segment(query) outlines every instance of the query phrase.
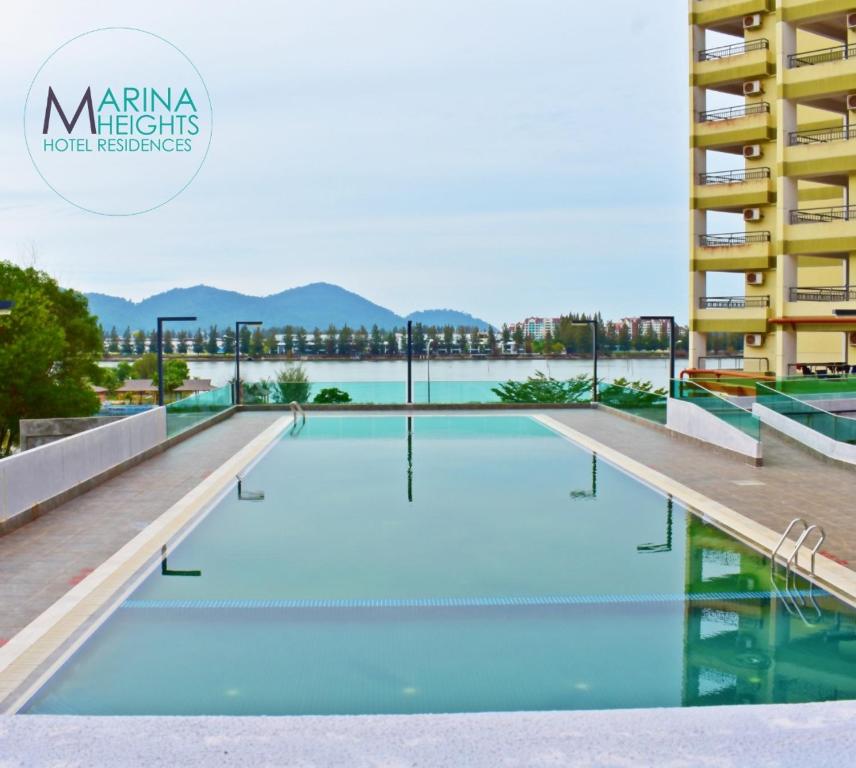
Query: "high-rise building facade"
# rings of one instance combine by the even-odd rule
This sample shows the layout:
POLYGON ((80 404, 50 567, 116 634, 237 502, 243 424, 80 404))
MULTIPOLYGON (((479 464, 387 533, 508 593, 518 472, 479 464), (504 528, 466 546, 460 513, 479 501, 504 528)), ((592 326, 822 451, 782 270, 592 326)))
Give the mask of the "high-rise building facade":
POLYGON ((849 203, 856 184, 856 126, 849 126, 856 113, 856 0, 689 0, 691 144, 690 351, 692 367, 706 368, 706 340, 708 333, 729 332, 745 335, 743 370, 775 373, 780 376, 856 363, 856 315, 856 289, 849 285, 856 247, 856 206, 849 203), (733 296, 713 296, 707 288, 715 272, 737 273, 744 284, 733 296))

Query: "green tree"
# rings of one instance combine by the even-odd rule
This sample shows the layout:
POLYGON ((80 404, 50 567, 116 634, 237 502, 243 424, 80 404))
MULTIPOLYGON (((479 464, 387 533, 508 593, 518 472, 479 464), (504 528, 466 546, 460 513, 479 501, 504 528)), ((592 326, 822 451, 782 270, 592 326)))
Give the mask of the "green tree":
POLYGON ((584 373, 564 381, 545 376, 542 372, 536 371, 535 375, 522 382, 510 380, 492 389, 502 402, 511 403, 570 403, 587 401, 591 399, 592 389, 592 377, 584 373))
POLYGON ((514 344, 514 348, 516 353, 520 353, 524 349, 525 343, 525 339, 523 331, 521 327, 516 327, 512 335, 512 339, 514 344))
POLYGON ((488 330, 487 339, 488 352, 492 355, 495 355, 497 351, 497 337, 493 327, 489 326, 488 330))
POLYGON ((312 339, 313 347, 313 351, 315 355, 323 354, 324 346, 324 342, 322 334, 319 328, 316 326, 313 331, 312 339))
POLYGON ((205 352, 210 355, 215 355, 219 353, 218 338, 218 329, 216 325, 209 326, 210 327, 205 347, 205 352))
POLYGON ((178 342, 176 349, 179 354, 187 354, 188 350, 188 332, 185 330, 180 330, 177 335, 178 342))
POLYGON ((337 346, 337 337, 338 333, 335 325, 331 324, 326 331, 326 337, 324 341, 324 350, 326 355, 331 357, 336 354, 337 346))
POLYGON ((276 330, 272 328, 267 332, 264 343, 264 353, 274 356, 279 354, 279 342, 277 338, 276 330))
POLYGON ((382 334, 377 324, 374 324, 371 330, 369 342, 369 352, 371 355, 378 356, 382 354, 383 348, 383 339, 382 334))
POLYGON ((305 355, 307 348, 307 334, 306 329, 301 326, 297 331, 295 343, 298 355, 305 355))
POLYGON ((108 351, 114 354, 119 353, 120 349, 120 339, 119 335, 115 326, 113 326, 110 333, 109 340, 108 351))
POLYGON ((193 338, 192 350, 196 354, 202 354, 205 350, 205 341, 202 332, 200 328, 198 328, 193 338))
POLYGON ((260 327, 255 327, 252 332, 249 347, 249 353, 255 357, 261 357, 264 353, 264 337, 260 327))
POLYGON ((154 380, 157 374, 157 355, 153 352, 147 352, 131 365, 131 377, 137 379, 149 379, 154 380))
POLYGON ((133 376, 133 365, 126 361, 122 361, 116 366, 115 370, 120 384, 133 376))
MULTIPOLYGON (((173 392, 175 389, 183 384, 185 380, 189 378, 189 369, 186 361, 175 359, 170 359, 165 362, 164 367, 164 389, 168 392, 173 392)), ((156 386, 158 383, 158 378, 156 370, 152 379, 156 386)))
POLYGON ((134 349, 134 353, 139 356, 145 352, 145 348, 146 336, 144 332, 139 330, 134 333, 133 339, 134 349))
POLYGON ((157 348, 157 333, 153 330, 149 337, 149 351, 156 352, 157 348))
MULTIPOLYGON (((294 353, 296 344, 295 340, 296 330, 292 325, 286 325, 283 332, 283 340, 285 347, 285 354, 290 355, 294 353)), ((305 333, 304 335, 304 344, 305 342, 305 333)))
POLYGON ((240 327, 239 338, 240 354, 249 354, 250 350, 251 332, 248 326, 245 325, 240 327))
POLYGON ((223 348, 222 350, 224 355, 234 355, 235 351, 235 336, 234 332, 230 327, 223 331, 222 341, 223 339, 223 348))
POLYGON ((173 340, 174 336, 171 329, 165 329, 163 336, 163 352, 166 354, 171 354, 175 352, 173 340))
POLYGON ((395 356, 399 354, 398 343, 398 339, 395 331, 391 331, 386 334, 385 342, 386 352, 387 356, 395 356))
POLYGON ((353 346, 354 352, 361 357, 367 352, 369 341, 368 331, 364 326, 360 326, 360 328, 355 332, 353 346))
POLYGON ((122 355, 131 355, 133 351, 132 342, 132 337, 130 327, 126 327, 122 337, 122 341, 120 350, 122 355))
POLYGON ((353 331, 346 323, 343 326, 339 334, 338 345, 338 351, 340 356, 349 356, 353 353, 354 337, 353 331))
POLYGON ((87 300, 82 294, 61 287, 45 273, 32 268, 21 268, 8 262, 0 262, 0 296, 15 302, 11 314, 0 318, 0 433, 10 432, 13 441, 17 441, 19 420, 25 418, 88 416, 98 411, 101 404, 89 384, 98 376, 97 363, 103 352, 103 338, 99 333, 97 319, 89 313, 87 300))
POLYGON ((447 354, 451 354, 451 350, 454 342, 454 330, 453 326, 449 325, 445 325, 443 328, 443 344, 445 348, 447 354))

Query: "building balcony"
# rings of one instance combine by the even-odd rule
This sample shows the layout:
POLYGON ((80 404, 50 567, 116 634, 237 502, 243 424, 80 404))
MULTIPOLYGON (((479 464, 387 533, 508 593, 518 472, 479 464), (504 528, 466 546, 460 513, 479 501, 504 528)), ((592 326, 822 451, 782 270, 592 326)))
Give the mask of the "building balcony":
POLYGON ((737 106, 699 112, 696 115, 696 123, 692 138, 693 147, 726 151, 742 152, 743 145, 776 140, 776 128, 769 102, 757 102, 737 106))
POLYGON ((856 129, 840 126, 833 128, 793 132, 788 135, 788 145, 785 149, 783 175, 800 178, 826 178, 832 183, 842 185, 846 184, 848 174, 856 171, 856 145, 849 142, 856 137, 856 129))
POLYGON ((775 257, 773 252, 770 231, 757 231, 755 232, 744 232, 700 235, 694 248, 691 267, 693 271, 752 271, 769 269, 774 266, 775 257))
POLYGON ((834 39, 842 39, 845 34, 844 24, 838 22, 843 20, 844 15, 854 9, 852 0, 780 0, 778 4, 781 10, 781 16, 783 21, 791 23, 799 23, 800 27, 807 29, 815 33, 830 37, 834 39))
POLYGON ((794 210, 790 212, 789 224, 785 229, 785 240, 784 249, 786 253, 797 255, 806 255, 850 252, 856 250, 856 206, 838 206, 834 207, 813 208, 794 210))
POLYGON ((736 35, 743 35, 742 17, 746 15, 773 10, 773 0, 693 0, 690 16, 690 23, 698 25, 727 34, 736 35))
POLYGON ((793 54, 788 57, 788 67, 782 75, 782 95, 786 98, 841 113, 846 112, 846 95, 856 89, 856 45, 842 45, 833 47, 793 54))
POLYGON ((770 310, 770 296, 729 296, 727 297, 700 297, 697 311, 691 322, 692 330, 702 332, 765 333, 770 310))
POLYGON ((743 96, 743 85, 745 81, 769 77, 775 73, 775 62, 769 49, 769 40, 759 39, 699 51, 692 75, 692 81, 695 86, 710 88, 743 96))
POLYGON ((734 212, 749 207, 765 206, 774 203, 776 199, 776 186, 769 167, 744 169, 699 174, 691 203, 693 208, 701 210, 713 210, 734 212))
POLYGON ((856 301, 856 287, 846 286, 823 286, 819 287, 792 287, 789 291, 789 302, 822 302, 824 303, 856 301))

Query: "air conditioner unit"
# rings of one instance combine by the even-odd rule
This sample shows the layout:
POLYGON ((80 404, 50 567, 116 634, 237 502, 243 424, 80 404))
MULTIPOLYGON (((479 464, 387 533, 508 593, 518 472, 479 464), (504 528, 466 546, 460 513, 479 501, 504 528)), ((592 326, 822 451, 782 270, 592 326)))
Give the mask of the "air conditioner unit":
POLYGON ((847 22, 847 27, 850 29, 856 29, 856 13, 848 13, 846 18, 847 22))
POLYGON ((763 93, 762 85, 760 80, 751 80, 743 83, 743 92, 744 96, 750 96, 759 95, 763 93))
POLYGON ((764 284, 765 276, 764 272, 747 272, 746 275, 746 280, 747 284, 752 285, 758 286, 764 284))
POLYGON ((850 111, 856 111, 856 94, 849 94, 846 99, 847 109, 850 111))
POLYGON ((744 158, 749 159, 756 159, 762 157, 762 149, 761 145, 757 144, 747 145, 743 147, 743 154, 744 158))
POLYGON ((745 222, 759 222, 762 218, 762 213, 760 208, 747 208, 743 210, 743 218, 745 222))
POLYGON ((751 30, 760 28, 762 24, 762 15, 758 13, 743 16, 743 26, 744 30, 751 30))
POLYGON ((763 334, 753 333, 755 334, 747 334, 745 337, 745 345, 749 347, 763 347, 765 338, 763 334))

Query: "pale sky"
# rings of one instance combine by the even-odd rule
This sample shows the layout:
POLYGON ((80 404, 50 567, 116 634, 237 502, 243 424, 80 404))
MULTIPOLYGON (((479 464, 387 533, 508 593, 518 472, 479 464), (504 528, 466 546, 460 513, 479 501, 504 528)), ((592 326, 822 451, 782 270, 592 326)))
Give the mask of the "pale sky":
POLYGON ((335 283, 401 313, 436 307, 460 308, 497 324, 528 316, 599 310, 608 318, 654 312, 687 316, 687 40, 685 0, 617 0, 607 6, 582 0, 333 0, 322 2, 69 2, 7 3, 0 28, 0 257, 38 265, 70 287, 140 299, 165 289, 202 283, 261 296, 317 280, 335 283), (206 81, 214 109, 214 135, 207 161, 192 184, 169 205, 139 216, 114 218, 83 212, 63 201, 37 175, 26 152, 21 120, 27 88, 41 63, 58 45, 83 32, 104 26, 132 26, 164 36, 192 59, 206 81))

